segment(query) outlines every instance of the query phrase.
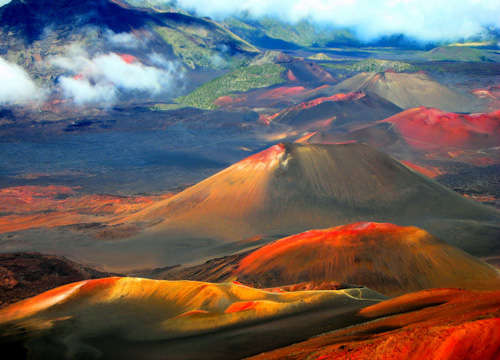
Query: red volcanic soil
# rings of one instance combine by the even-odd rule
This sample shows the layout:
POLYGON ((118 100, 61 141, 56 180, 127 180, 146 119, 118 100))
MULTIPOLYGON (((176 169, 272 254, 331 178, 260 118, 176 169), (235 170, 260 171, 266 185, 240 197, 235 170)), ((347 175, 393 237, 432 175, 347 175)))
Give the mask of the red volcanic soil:
POLYGON ((131 64, 138 61, 136 57, 132 55, 128 54, 118 54, 122 60, 128 64, 131 64))
POLYGON ((476 89, 471 92, 476 96, 480 98, 493 99, 493 100, 500 99, 500 85, 495 85, 487 88, 481 89, 476 89))
POLYGON ((472 91, 473 94, 480 99, 484 99, 484 100, 488 101, 488 106, 491 110, 495 110, 500 108, 500 85, 494 85, 483 89, 476 89, 472 91))
MULTIPOLYGON (((319 229, 353 222, 362 219, 416 225, 437 233, 442 240, 462 246, 475 254, 484 255, 477 249, 496 248, 496 242, 490 239, 494 232, 472 236, 470 232, 483 218, 493 222, 498 216, 496 211, 466 199, 433 181, 417 174, 392 158, 363 144, 353 143, 338 145, 316 145, 288 143, 274 146, 239 162, 170 198, 113 223, 117 227, 136 224, 141 230, 129 240, 134 249, 134 253, 143 252, 147 242, 155 254, 161 252, 162 259, 147 263, 147 267, 157 267, 182 263, 195 263, 207 258, 227 255, 229 251, 212 250, 212 247, 228 244, 236 251, 248 250, 256 244, 249 245, 240 241, 261 235, 263 242, 311 229, 319 229), (160 250, 181 239, 185 246, 174 256, 160 250), (457 226, 455 220, 472 219, 459 232, 442 230, 457 226), (191 250, 212 252, 194 256, 191 250), (433 220, 432 224, 422 219, 422 214, 433 220), (214 240, 208 246, 206 239, 214 240), (439 219, 447 219, 443 225, 439 219)), ((414 249, 407 248, 404 241, 394 238, 387 248, 388 254, 395 249, 390 246, 408 250, 407 255, 415 254, 414 249)), ((287 283, 267 284, 261 286, 266 287, 286 285, 306 281, 305 279, 286 279, 287 283)), ((330 280, 355 284, 359 282, 336 278, 330 280)), ((312 245, 311 252, 318 251, 312 245)), ((350 262, 354 258, 344 258, 350 262)))
POLYGON ((21 186, 0 189, 0 233, 23 230, 40 227, 53 227, 84 223, 106 222, 117 216, 128 215, 143 209, 157 201, 169 198, 173 194, 167 194, 159 196, 140 196, 130 197, 107 195, 99 195, 77 194, 74 188, 50 185, 51 186, 21 186))
MULTIPOLYGON (((324 97, 320 97, 309 101, 303 102, 299 104, 283 110, 270 116, 266 117, 267 124, 292 112, 298 112, 315 107, 323 103, 328 102, 354 101, 361 99, 365 96, 363 93, 355 92, 356 93, 339 94, 335 94, 331 96, 324 97)), ((332 121, 335 119, 330 117, 330 120, 332 121)))
POLYGON ((299 138, 294 142, 298 143, 308 143, 309 139, 310 139, 318 133, 317 131, 313 132, 309 132, 299 138))
POLYGON ((250 156, 243 160, 246 164, 244 165, 254 165, 257 163, 261 163, 266 166, 270 163, 273 162, 285 152, 285 145, 280 143, 269 148, 265 150, 250 156))
POLYGON ((385 119, 400 112, 400 108, 376 95, 367 95, 362 92, 338 93, 331 95, 331 92, 314 89, 314 98, 301 94, 301 98, 311 99, 289 107, 282 110, 267 118, 268 122, 275 122, 292 126, 299 131, 316 131, 322 129, 325 131, 339 131, 342 133, 361 123, 368 124, 385 119))
POLYGON ((435 178, 436 177, 444 174, 444 172, 438 168, 436 167, 426 167, 419 165, 416 164, 409 161, 401 161, 403 164, 421 174, 431 178, 435 178))
POLYGON ((288 70, 287 73, 287 79, 290 81, 295 82, 293 81, 298 81, 297 77, 295 75, 292 71, 293 70, 288 70))
POLYGON ((239 302, 231 304, 227 309, 226 307, 225 313, 232 313, 246 311, 250 310, 255 309, 256 305, 257 305, 256 302, 252 301, 247 301, 249 302, 239 302))
POLYGON ((493 112, 488 114, 478 114, 468 115, 453 113, 449 113, 436 109, 423 107, 419 107, 405 111, 380 122, 392 124, 403 137, 409 145, 418 150, 429 151, 429 150, 458 149, 462 150, 483 148, 500 145, 500 111, 493 112))
POLYGON ((335 80, 329 72, 319 65, 313 62, 303 61, 294 61, 286 65, 288 69, 287 75, 288 81, 313 82, 323 82, 321 83, 330 82, 335 82, 335 80))
POLYGON ((280 99, 284 97, 295 96, 293 95, 298 95, 306 91, 306 89, 302 86, 296 86, 294 87, 280 87, 273 89, 270 90, 262 94, 257 98, 262 99, 280 99))
POLYGON ((375 320, 363 324, 321 335, 301 343, 252 357, 251 360, 292 360, 312 359, 319 360, 355 359, 362 360, 408 360, 432 359, 437 360, 465 359, 474 360, 500 360, 500 292, 469 292, 461 290, 438 289, 413 293, 370 306, 359 311, 358 315, 367 320, 375 320))
POLYGON ((309 231, 273 242, 251 253, 240 261, 238 269, 234 273, 238 281, 258 287, 269 287, 306 282, 326 282, 333 281, 366 286, 382 293, 390 295, 430 288, 447 286, 460 287, 477 290, 500 288, 500 274, 489 266, 461 251, 439 241, 423 230, 413 227, 403 227, 387 223, 364 222, 334 227, 329 229, 309 231))
POLYGON ((351 93, 344 94, 340 93, 327 97, 322 97, 314 99, 310 101, 299 104, 290 110, 302 110, 314 107, 319 105, 327 101, 334 101, 332 102, 341 101, 348 101, 362 99, 365 95, 361 92, 355 92, 351 93))
POLYGON ((222 96, 218 98, 214 101, 214 105, 221 107, 225 107, 241 103, 246 101, 246 97, 244 96, 237 97, 231 96, 222 96))

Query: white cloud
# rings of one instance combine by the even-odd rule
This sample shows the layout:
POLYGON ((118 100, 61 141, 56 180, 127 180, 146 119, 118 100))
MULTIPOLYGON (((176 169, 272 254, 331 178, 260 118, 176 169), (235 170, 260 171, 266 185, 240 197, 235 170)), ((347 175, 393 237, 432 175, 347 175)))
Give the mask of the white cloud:
POLYGON ((222 0, 177 0, 178 6, 196 10, 198 14, 220 18, 229 15, 245 12, 257 17, 264 16, 275 16, 281 19, 293 22, 303 19, 345 27, 353 27, 364 39, 371 39, 384 35, 403 33, 421 40, 439 40, 456 39, 476 35, 482 31, 485 26, 493 25, 497 26, 500 22, 500 1, 496 0, 250 0, 244 1, 222 0))
POLYGON ((81 78, 61 77, 59 83, 65 97, 70 98, 78 105, 81 105, 89 103, 111 103, 116 100, 117 90, 112 84, 101 83, 91 84, 89 80, 81 78))
MULTIPOLYGON (((500 22, 500 1, 496 0, 247 0, 243 1, 225 0, 177 0, 177 5, 183 8, 196 11, 201 15, 219 18, 243 12, 247 12, 257 17, 266 16, 274 16, 286 21, 293 22, 303 19, 344 27, 354 28, 363 39, 371 39, 384 35, 403 33, 421 40, 454 40, 479 34, 487 26, 497 26, 500 22)), ((124 34, 118 34, 116 41, 125 43, 133 38, 124 34)), ((168 4, 172 2, 168 0, 149 0, 154 4, 168 4)), ((0 6, 11 1, 9 0, 0 0, 0 6)), ((141 4, 142 2, 138 0, 134 3, 141 4)))
POLYGON ((45 97, 45 91, 37 86, 26 71, 19 65, 11 63, 0 57, 0 77, 1 81, 0 92, 0 104, 28 104, 41 102, 45 97))
POLYGON ((64 95, 78 104, 95 103, 113 103, 120 92, 129 91, 138 91, 154 95, 167 93, 173 90, 175 84, 182 80, 183 73, 181 67, 176 63, 168 61, 156 53, 150 56, 153 66, 145 65, 131 55, 121 55, 114 53, 99 54, 92 57, 88 55, 86 51, 78 47, 71 47, 66 56, 60 56, 50 59, 50 63, 67 71, 71 75, 59 77, 59 85, 64 95))
POLYGON ((109 29, 105 34, 105 38, 111 45, 122 48, 131 49, 136 49, 144 46, 148 42, 149 38, 145 36, 141 38, 132 33, 125 33, 127 32, 119 33, 115 33, 109 29))

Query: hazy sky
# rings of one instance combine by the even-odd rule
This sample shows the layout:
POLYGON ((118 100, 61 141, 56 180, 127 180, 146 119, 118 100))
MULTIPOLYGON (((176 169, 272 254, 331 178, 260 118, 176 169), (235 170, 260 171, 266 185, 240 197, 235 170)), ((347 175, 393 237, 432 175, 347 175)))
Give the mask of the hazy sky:
MULTIPOLYGON (((426 40, 456 39, 478 34, 487 26, 500 24, 500 0, 494 0, 240 0, 178 0, 177 2, 181 7, 197 11, 198 14, 219 18, 245 11, 257 16, 272 15, 291 22, 306 18, 315 21, 345 27, 351 27, 357 30, 359 36, 365 39, 371 39, 383 35, 402 33, 418 39, 426 40)), ((0 4, 5 4, 10 0, 0 0, 0 4)), ((160 3, 164 0, 152 0, 160 3)))

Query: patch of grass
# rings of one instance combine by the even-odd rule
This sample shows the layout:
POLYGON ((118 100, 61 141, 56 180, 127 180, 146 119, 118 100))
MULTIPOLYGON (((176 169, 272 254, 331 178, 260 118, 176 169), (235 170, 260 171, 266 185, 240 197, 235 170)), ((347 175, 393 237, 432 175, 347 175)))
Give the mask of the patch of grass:
POLYGON ((326 68, 352 73, 357 72, 381 72, 386 71, 391 69, 397 72, 413 72, 418 71, 417 67, 409 63, 397 61, 393 61, 370 58, 365 60, 355 62, 351 61, 333 62, 321 63, 320 65, 326 68))
POLYGON ((156 27, 155 30, 169 45, 171 45, 175 54, 182 59, 183 63, 190 68, 203 67, 212 67, 216 61, 215 54, 209 49, 195 42, 183 33, 174 29, 167 27, 156 27))
POLYGON ((251 39, 260 38, 264 36, 276 40, 280 40, 303 47, 324 47, 330 43, 348 44, 356 41, 354 34, 350 31, 346 29, 334 29, 327 27, 318 25, 306 20, 303 20, 292 24, 285 22, 273 17, 263 17, 259 19, 255 19, 250 17, 243 17, 239 18, 229 18, 224 21, 227 26, 244 38, 251 39))
POLYGON ((204 109, 216 109, 214 102, 218 97, 230 95, 236 92, 244 92, 256 88, 267 87, 284 81, 281 75, 285 68, 280 65, 274 64, 266 64, 262 65, 256 65, 240 68, 202 85, 186 96, 178 98, 177 102, 182 105, 204 109))
POLYGON ((426 60, 439 61, 449 61, 472 62, 477 62, 490 61, 488 53, 481 49, 463 46, 443 46, 441 47, 435 48, 423 54, 423 56, 426 60))
POLYGON ((184 21, 179 21, 165 20, 165 26, 155 26, 155 30, 163 39, 167 43, 171 46, 176 56, 178 56, 186 66, 192 69, 199 67, 216 69, 233 68, 248 60, 251 55, 258 54, 260 51, 252 45, 216 22, 206 19, 196 19, 184 14, 184 21))
POLYGON ((334 70, 341 70, 348 71, 352 71, 352 62, 329 62, 327 63, 320 63, 321 66, 327 68, 334 70))
POLYGON ((393 61, 377 59, 370 58, 370 59, 363 60, 352 65, 351 68, 352 71, 361 72, 382 72, 388 70, 392 70, 396 72, 413 72, 417 69, 412 65, 408 63, 397 61, 393 61))
POLYGON ((163 111, 176 110, 185 107, 184 105, 180 104, 173 104, 157 103, 159 104, 155 104, 149 107, 149 110, 154 111, 163 111))
POLYGON ((319 53, 312 55, 307 58, 311 60, 327 61, 331 61, 333 60, 331 57, 324 53, 319 53))

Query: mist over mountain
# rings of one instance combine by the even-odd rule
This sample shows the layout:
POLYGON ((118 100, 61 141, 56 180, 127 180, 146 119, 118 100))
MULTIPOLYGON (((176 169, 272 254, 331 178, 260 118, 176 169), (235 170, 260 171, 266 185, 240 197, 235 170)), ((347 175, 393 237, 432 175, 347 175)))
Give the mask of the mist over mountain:
POLYGON ((286 0, 266 1, 254 0, 242 2, 238 2, 223 0, 212 0, 201 2, 193 0, 178 0, 177 5, 184 9, 194 10, 201 15, 212 16, 219 18, 246 13, 255 17, 272 16, 293 23, 306 20, 325 25, 352 28, 361 39, 365 41, 389 35, 400 34, 423 41, 432 41, 455 40, 480 35, 488 26, 496 26, 500 9, 500 4, 495 0, 477 1, 459 1, 443 0, 423 2, 419 1, 355 0, 351 1, 341 0, 332 1, 324 0, 307 1, 303 0, 286 0))

